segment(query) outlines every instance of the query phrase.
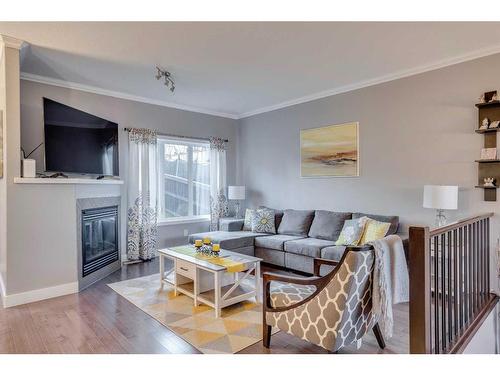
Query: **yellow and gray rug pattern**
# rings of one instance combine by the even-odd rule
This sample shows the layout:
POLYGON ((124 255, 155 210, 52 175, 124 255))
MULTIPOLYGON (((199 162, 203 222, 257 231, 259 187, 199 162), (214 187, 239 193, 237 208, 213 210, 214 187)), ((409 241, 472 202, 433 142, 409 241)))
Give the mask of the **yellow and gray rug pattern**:
POLYGON ((195 307, 191 298, 183 295, 174 296, 172 287, 165 285, 161 291, 159 284, 159 273, 149 276, 108 284, 113 290, 152 317, 176 333, 203 353, 210 354, 226 354, 235 353, 249 346, 262 340, 262 314, 261 305, 251 300, 222 309, 222 318, 215 318, 214 311, 211 307, 203 305, 195 307))

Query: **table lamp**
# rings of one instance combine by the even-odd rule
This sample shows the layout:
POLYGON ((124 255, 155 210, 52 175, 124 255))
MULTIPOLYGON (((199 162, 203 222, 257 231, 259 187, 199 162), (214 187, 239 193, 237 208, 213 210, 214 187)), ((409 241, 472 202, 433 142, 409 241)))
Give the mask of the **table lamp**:
POLYGON ((236 218, 240 218, 240 201, 245 199, 245 186, 228 186, 228 199, 231 200, 236 200, 235 207, 235 214, 236 218))
POLYGON ((444 214, 444 210, 456 210, 458 205, 458 186, 427 185, 424 186, 423 201, 423 208, 429 208, 436 209, 436 226, 445 226, 448 220, 444 214))

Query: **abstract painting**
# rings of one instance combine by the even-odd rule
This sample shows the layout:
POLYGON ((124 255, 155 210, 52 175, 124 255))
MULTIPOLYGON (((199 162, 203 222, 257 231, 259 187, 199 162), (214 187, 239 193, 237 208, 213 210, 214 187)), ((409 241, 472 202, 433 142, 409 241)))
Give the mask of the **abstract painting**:
POLYGON ((300 131, 301 177, 348 177, 359 176, 359 139, 358 128, 359 124, 355 122, 302 130, 300 131))

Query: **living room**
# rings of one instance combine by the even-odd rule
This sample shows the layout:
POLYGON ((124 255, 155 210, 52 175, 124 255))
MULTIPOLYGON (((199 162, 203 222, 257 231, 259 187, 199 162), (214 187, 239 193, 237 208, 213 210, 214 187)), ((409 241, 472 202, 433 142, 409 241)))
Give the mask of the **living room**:
POLYGON ((500 178, 496 141, 500 118, 500 22, 26 22, 0 21, 0 145, 0 293, 0 353, 5 354, 328 354, 452 354, 499 354, 499 225, 496 192, 500 178))

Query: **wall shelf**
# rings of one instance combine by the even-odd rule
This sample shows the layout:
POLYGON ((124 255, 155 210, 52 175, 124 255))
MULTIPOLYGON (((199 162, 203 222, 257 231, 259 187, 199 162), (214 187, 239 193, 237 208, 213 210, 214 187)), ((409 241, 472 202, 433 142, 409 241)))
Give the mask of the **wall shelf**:
MULTIPOLYGON (((500 130, 499 128, 485 129, 479 129, 484 119, 488 118, 490 122, 496 121, 500 121, 500 101, 495 101, 495 102, 475 104, 478 109, 478 126, 474 133, 482 134, 484 148, 497 148, 497 134, 500 130)), ((483 189, 484 201, 496 201, 497 187, 483 187, 485 177, 486 178, 493 178, 498 185, 500 182, 500 159, 494 159, 492 160, 475 160, 478 167, 478 178, 476 188, 480 188, 483 189)))
POLYGON ((500 128, 493 128, 489 129, 476 129, 475 132, 480 134, 487 133, 491 133, 500 131, 500 128))
POLYGON ((500 161, 500 159, 478 159, 480 160, 475 160, 475 162, 480 163, 499 163, 500 161))
POLYGON ((499 107, 500 105, 500 101, 491 101, 493 102, 483 103, 478 103, 474 105, 478 108, 493 107, 499 107))
POLYGON ((120 185, 125 182, 123 180, 115 179, 100 179, 100 180, 88 178, 30 178, 14 177, 14 183, 19 184, 74 184, 111 185, 120 185))

